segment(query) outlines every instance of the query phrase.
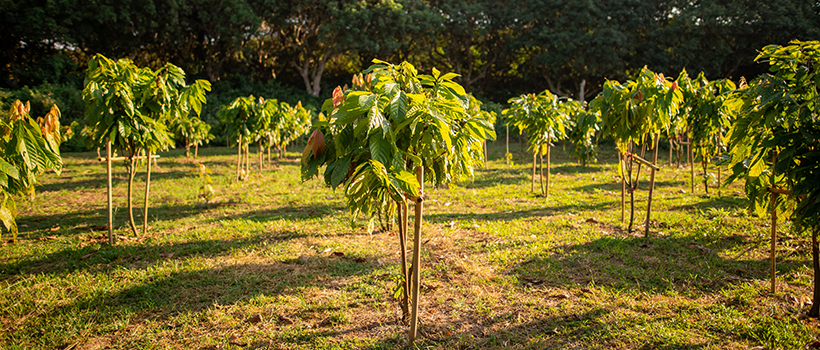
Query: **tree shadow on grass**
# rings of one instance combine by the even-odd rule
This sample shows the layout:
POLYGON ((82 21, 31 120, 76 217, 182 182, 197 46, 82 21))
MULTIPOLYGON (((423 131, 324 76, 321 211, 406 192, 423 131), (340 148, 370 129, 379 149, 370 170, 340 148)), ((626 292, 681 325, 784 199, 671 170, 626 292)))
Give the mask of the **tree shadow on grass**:
MULTIPOLYGON (((171 244, 154 244, 152 240, 148 239, 143 243, 127 244, 135 238, 127 238, 126 243, 119 243, 113 246, 109 245, 104 238, 107 234, 103 232, 100 241, 93 241, 88 245, 72 247, 54 252, 41 257, 19 260, 7 263, 0 263, 0 281, 18 278, 24 275, 57 273, 62 274, 68 274, 79 270, 96 271, 111 271, 118 268, 135 269, 152 265, 161 260, 175 259, 193 257, 209 257, 227 255, 235 251, 239 251, 249 246, 265 243, 273 243, 305 237, 306 234, 293 231, 282 231, 267 233, 240 239, 219 239, 191 241, 171 244)), ((122 235, 119 240, 124 241, 122 235)))
MULTIPOLYGON (((72 327, 87 328, 89 324, 94 328, 105 329, 127 317, 132 324, 145 321, 162 324, 171 329, 182 326, 173 322, 179 322, 177 316, 194 314, 207 318, 210 311, 224 313, 213 321, 233 325, 230 329, 242 329, 254 323, 258 327, 275 329, 286 325, 282 320, 293 323, 296 328, 304 326, 319 330, 330 338, 342 333, 339 326, 329 324, 328 315, 350 309, 369 308, 368 300, 357 300, 358 304, 352 306, 345 301, 334 299, 312 300, 301 297, 304 291, 313 288, 328 290, 345 289, 347 279, 357 276, 367 276, 382 267, 375 265, 376 257, 364 256, 364 263, 350 257, 318 256, 305 259, 298 259, 202 268, 196 267, 166 274, 150 274, 136 284, 95 293, 87 293, 65 305, 57 306, 50 310, 43 310, 44 315, 23 321, 17 329, 39 327, 44 334, 63 334, 65 325, 49 324, 37 324, 38 320, 63 318, 68 317, 67 323, 72 327), (245 304, 253 304, 253 300, 274 298, 278 296, 293 296, 302 300, 301 306, 289 311, 280 311, 276 308, 257 311, 245 304), (246 321, 259 315, 256 321, 246 321)), ((222 338, 222 334, 231 331, 220 328, 208 330, 210 338, 217 339, 222 338)), ((147 342, 153 337, 138 337, 125 342, 147 342)), ((295 339, 301 343, 315 343, 314 339, 295 339)), ((272 333, 274 343, 281 335, 272 333)), ((223 341, 228 345, 228 339, 224 336, 223 341)), ((383 296, 370 297, 380 300, 383 296)), ((183 316, 183 321, 189 317, 183 316)))
POLYGON ((488 213, 456 213, 424 214, 424 220, 434 223, 448 222, 454 220, 470 220, 493 221, 510 221, 529 218, 546 217, 569 212, 590 211, 602 210, 613 207, 617 202, 606 202, 586 203, 580 202, 558 206, 546 206, 541 208, 525 210, 488 213))
MULTIPOLYGON (((660 292, 671 290, 682 292, 693 290, 716 292, 736 281, 763 279, 768 277, 768 260, 743 260, 721 256, 719 252, 747 243, 742 239, 723 239, 709 243, 697 241, 691 237, 670 237, 648 238, 607 236, 582 244, 569 244, 555 247, 550 253, 533 256, 513 268, 510 273, 518 276, 522 281, 534 279, 545 285, 554 287, 583 286, 593 283, 598 286, 606 286, 618 289, 629 289, 641 292, 660 292)), ((786 274, 804 266, 803 262, 792 260, 778 262, 778 274, 786 274)))

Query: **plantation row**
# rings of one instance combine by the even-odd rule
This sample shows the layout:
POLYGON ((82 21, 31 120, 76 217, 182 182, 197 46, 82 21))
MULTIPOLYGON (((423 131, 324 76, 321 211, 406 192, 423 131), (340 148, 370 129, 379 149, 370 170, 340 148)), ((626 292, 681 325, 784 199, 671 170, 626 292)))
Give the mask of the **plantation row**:
MULTIPOLYGON (((621 179, 621 220, 625 219, 625 195, 629 193, 631 206, 628 230, 634 228, 634 198, 642 167, 650 168, 645 234, 649 234, 652 195, 661 137, 669 140, 671 164, 673 149, 689 148, 690 167, 700 157, 705 177, 709 162, 732 169, 726 183, 742 179, 754 213, 790 218, 796 230, 811 232, 815 275, 815 298, 809 316, 820 317, 820 289, 817 282, 820 185, 817 181, 820 169, 817 64, 820 60, 820 42, 795 42, 787 47, 767 46, 756 59, 771 64, 771 73, 737 85, 727 80, 707 81, 702 73, 693 79, 684 71, 674 80, 644 68, 633 82, 606 81, 600 95, 588 104, 558 97, 547 91, 513 98, 501 117, 526 135, 533 155, 531 191, 535 190, 536 161, 547 155, 547 176, 539 191, 549 197, 550 149, 555 141, 570 140, 576 157, 584 164, 595 161, 597 139, 611 137, 619 152, 619 175, 621 179)), ((369 220, 369 232, 377 223, 388 229, 397 222, 403 281, 396 290, 412 344, 417 335, 420 276, 419 272, 425 181, 437 187, 469 177, 485 162, 484 143, 497 137, 492 125, 497 117, 453 80, 459 75, 432 70, 432 75, 421 74, 408 62, 396 65, 374 59, 374 65, 353 78, 352 87, 336 88, 315 117, 299 104, 295 106, 260 97, 239 97, 219 112, 229 137, 237 143, 236 181, 251 175, 250 145, 257 145, 260 172, 264 161, 264 150, 282 152, 288 143, 312 130, 301 158, 303 181, 321 175, 328 186, 342 189, 354 219, 361 214, 369 220), (414 202, 413 249, 408 248, 410 202, 414 202)), ((113 61, 98 54, 89 64, 83 96, 86 105, 87 133, 95 148, 105 148, 109 174, 109 242, 114 244, 111 216, 111 161, 124 159, 129 178, 127 199, 131 230, 136 234, 132 202, 133 184, 139 165, 146 164, 146 178, 143 233, 146 229, 151 164, 157 153, 172 147, 174 138, 195 150, 210 139, 209 126, 198 118, 211 85, 201 79, 187 86, 184 71, 170 63, 157 70, 137 67, 127 59, 113 61)), ((33 195, 37 176, 51 170, 60 173, 59 144, 72 135, 60 126, 58 108, 36 122, 28 114, 29 108, 18 101, 2 124, 0 177, 3 199, 0 209, 0 219, 13 236, 17 234, 15 196, 33 195)), ((690 180, 694 189, 694 168, 690 180)))

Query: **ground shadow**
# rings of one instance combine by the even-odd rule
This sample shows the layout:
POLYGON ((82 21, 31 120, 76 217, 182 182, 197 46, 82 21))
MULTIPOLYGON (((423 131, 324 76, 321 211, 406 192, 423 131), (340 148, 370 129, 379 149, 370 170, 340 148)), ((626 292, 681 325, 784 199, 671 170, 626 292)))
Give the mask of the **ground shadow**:
POLYGON ((520 219, 544 217, 570 212, 576 212, 588 210, 601 210, 613 207, 617 202, 606 202, 588 203, 580 202, 558 206, 547 206, 535 209, 488 213, 455 213, 425 214, 423 220, 435 223, 449 222, 455 220, 471 220, 494 221, 511 221, 520 219))
MULTIPOLYGON (((744 280, 767 279, 769 260, 744 260, 720 256, 719 252, 741 245, 752 244, 744 239, 722 239, 710 242, 696 240, 691 237, 667 237, 647 238, 631 236, 606 236, 583 244, 569 244, 555 247, 549 254, 534 255, 509 271, 523 280, 537 280, 544 285, 558 287, 585 286, 594 281, 595 285, 646 292, 651 292, 699 290, 712 293, 720 290, 728 284, 744 280)), ((786 274, 805 265, 801 262, 786 260, 778 263, 778 274, 786 274)))

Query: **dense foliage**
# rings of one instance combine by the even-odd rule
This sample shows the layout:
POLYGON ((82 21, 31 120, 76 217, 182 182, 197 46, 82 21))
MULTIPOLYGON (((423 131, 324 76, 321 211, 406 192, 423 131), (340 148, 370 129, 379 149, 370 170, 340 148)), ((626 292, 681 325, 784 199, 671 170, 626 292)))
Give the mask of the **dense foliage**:
POLYGON ((59 151, 59 146, 63 139, 59 122, 60 112, 56 106, 52 106, 51 110, 43 117, 36 121, 29 115, 30 109, 30 103, 23 104, 18 100, 12 104, 8 114, 0 116, 0 194, 2 198, 0 204, 0 221, 5 229, 11 232, 14 240, 17 236, 16 211, 15 197, 26 195, 30 197, 34 197, 34 186, 37 182, 37 177, 50 170, 60 173, 62 169, 62 162, 59 151))

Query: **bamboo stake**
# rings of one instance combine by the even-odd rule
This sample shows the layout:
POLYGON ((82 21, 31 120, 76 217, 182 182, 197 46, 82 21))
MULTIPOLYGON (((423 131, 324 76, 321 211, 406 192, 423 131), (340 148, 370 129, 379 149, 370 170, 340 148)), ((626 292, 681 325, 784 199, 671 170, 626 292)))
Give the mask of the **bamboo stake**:
MULTIPOLYGON (((112 161, 129 160, 133 158, 131 157, 127 157, 122 156, 118 157, 110 157, 111 162, 112 161)), ((141 160, 146 159, 148 159, 144 156, 135 156, 133 159, 141 160)), ((97 161, 101 162, 105 162, 108 158, 99 157, 98 156, 97 161)), ((161 157, 158 155, 153 155, 149 158, 152 159, 156 159, 161 157)))
POLYGON ((546 193, 544 187, 544 180, 543 153, 543 149, 544 145, 540 145, 538 148, 539 162, 539 182, 541 194, 543 195, 546 193))
POLYGON ((112 191, 112 171, 111 148, 111 143, 109 138, 106 138, 106 157, 107 179, 107 191, 108 225, 108 240, 110 245, 114 245, 116 242, 116 238, 113 234, 113 214, 112 191))
MULTIPOLYGON (((771 269, 771 293, 776 293, 776 252, 777 230, 777 221, 776 200, 778 192, 771 192, 771 249, 770 253, 771 269)), ((772 187, 775 183, 775 165, 777 158, 777 151, 775 149, 772 155, 772 187)))
POLYGON ((689 160, 690 170, 691 194, 692 193, 694 194, 695 190, 694 169, 694 156, 692 144, 691 139, 688 141, 691 141, 687 145, 687 156, 689 160))
POLYGON ((509 166, 509 159, 507 155, 509 154, 509 125, 506 125, 506 149, 505 158, 507 166, 509 166))
POLYGON ((621 208, 621 223, 624 223, 625 219, 625 180, 624 175, 623 156, 620 150, 618 150, 619 163, 618 164, 620 170, 621 176, 621 194, 620 198, 621 208))
POLYGON ((143 216, 144 220, 143 225, 143 235, 147 234, 148 209, 149 199, 150 176, 151 174, 151 153, 150 149, 146 149, 147 166, 146 177, 146 183, 144 201, 144 211, 143 216))
POLYGON ((532 192, 534 193, 535 178, 536 170, 537 155, 536 150, 533 150, 532 176, 531 191, 532 192))
POLYGON ((238 181, 240 180, 241 168, 242 147, 242 137, 240 134, 238 137, 238 150, 236 174, 236 180, 238 181))
POLYGON ((128 200, 127 202, 129 214, 129 220, 134 236, 138 235, 137 234, 133 213, 133 204, 132 200, 133 186, 133 182, 136 172, 136 157, 131 157, 129 171, 129 181, 127 190, 127 194, 128 200))
POLYGON ((487 169, 488 163, 488 157, 487 144, 486 139, 484 142, 483 140, 484 156, 484 169, 487 169))
POLYGON ((260 139, 258 142, 259 147, 258 151, 259 167, 260 174, 263 173, 263 150, 261 138, 260 139))
POLYGON ((668 165, 671 167, 673 160, 673 142, 671 137, 670 135, 669 142, 669 160, 668 165))
POLYGON ((419 196, 416 200, 415 208, 414 239, 414 248, 412 260, 413 279, 412 286, 412 299, 411 320, 409 338, 409 343, 413 344, 417 336, 418 330, 419 287, 420 285, 420 276, 421 264, 420 260, 421 238, 421 229, 423 210, 423 183, 424 172, 423 167, 417 166, 415 170, 417 179, 419 184, 419 196))
POLYGON ((407 201, 404 199, 398 203, 399 229, 400 251, 400 256, 403 281, 403 297, 402 301, 403 321, 407 320, 403 317, 407 317, 410 288, 410 281, 408 277, 407 260, 406 252, 407 253, 406 241, 408 224, 408 210, 407 201))
POLYGON ((198 143, 197 141, 194 145, 195 148, 194 157, 195 158, 199 157, 198 156, 198 143))
POLYGON ((546 146, 547 148, 547 165, 546 186, 546 197, 549 197, 550 183, 550 179, 551 149, 551 144, 549 140, 548 141, 546 146))
MULTIPOLYGON (((656 167, 654 164, 647 164, 650 168, 650 184, 648 196, 647 209, 645 228, 645 237, 649 237, 650 218, 652 201, 654 188, 656 167)), ((659 134, 655 134, 655 140, 653 162, 657 162, 659 141, 659 134)))

